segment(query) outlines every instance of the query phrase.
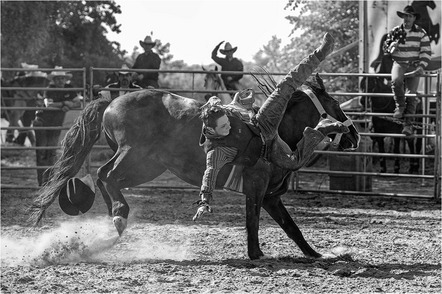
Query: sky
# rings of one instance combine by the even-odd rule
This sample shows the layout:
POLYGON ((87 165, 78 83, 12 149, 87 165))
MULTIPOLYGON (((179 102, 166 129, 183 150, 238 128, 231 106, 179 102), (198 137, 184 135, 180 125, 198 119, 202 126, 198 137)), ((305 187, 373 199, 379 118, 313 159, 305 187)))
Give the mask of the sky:
MULTIPOLYGON (((288 0, 161 0, 117 0, 116 3, 121 6, 122 13, 115 16, 120 25, 121 33, 117 34, 109 32, 107 36, 109 40, 119 42, 123 49, 131 53, 134 47, 139 45, 139 41, 152 33, 152 38, 161 40, 163 44, 170 43, 170 54, 174 55, 173 60, 181 60, 190 65, 194 64, 207 65, 212 64, 211 53, 215 46, 222 41, 230 42, 233 47, 239 47, 233 56, 246 61, 253 61, 253 55, 255 54, 275 36, 282 39, 285 45, 288 41, 292 28, 285 16, 291 15, 294 11, 284 10, 288 0)), ((223 43, 220 48, 225 48, 223 43)))

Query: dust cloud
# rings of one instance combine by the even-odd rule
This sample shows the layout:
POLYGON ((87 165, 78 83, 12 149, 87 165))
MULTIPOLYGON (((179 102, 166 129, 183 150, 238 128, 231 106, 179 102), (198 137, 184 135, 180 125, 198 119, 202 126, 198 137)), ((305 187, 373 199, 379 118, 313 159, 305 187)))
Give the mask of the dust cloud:
POLYGON ((187 240, 184 234, 171 233, 167 226, 155 226, 148 224, 134 224, 128 227, 123 236, 119 237, 109 217, 102 217, 78 221, 69 221, 61 223, 57 227, 43 229, 30 236, 19 229, 6 233, 2 229, 1 246, 1 266, 42 266, 83 262, 132 262, 156 259, 183 260, 192 259, 192 254, 187 240))

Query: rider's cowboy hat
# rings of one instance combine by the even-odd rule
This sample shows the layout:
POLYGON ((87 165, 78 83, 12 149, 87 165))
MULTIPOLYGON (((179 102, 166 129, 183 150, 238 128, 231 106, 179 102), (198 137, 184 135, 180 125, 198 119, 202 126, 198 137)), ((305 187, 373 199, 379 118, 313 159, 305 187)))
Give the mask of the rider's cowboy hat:
POLYGON ((69 179, 66 186, 60 191, 59 196, 59 203, 60 207, 66 214, 74 216, 79 214, 79 212, 86 213, 92 206, 94 202, 95 196, 95 188, 92 176, 89 174, 84 177, 80 179, 76 177, 69 179))
POLYGON ((47 74, 43 72, 39 71, 35 71, 35 69, 38 69, 38 65, 34 65, 25 63, 21 63, 22 68, 25 69, 25 74, 26 77, 47 77, 47 74), (27 70, 28 70, 30 69, 33 71, 26 71, 27 70))
POLYGON ((146 36, 144 40, 145 41, 141 41, 141 39, 139 42, 142 47, 147 46, 145 45, 155 46, 156 42, 151 40, 153 39, 149 36, 146 36))
POLYGON ((54 69, 58 70, 56 71, 52 71, 48 76, 49 79, 53 79, 55 77, 66 77, 64 78, 68 79, 72 78, 72 74, 69 73, 65 71, 58 71, 59 70, 64 68, 61 66, 55 66, 55 68, 54 69))
POLYGON ((231 44, 228 42, 227 42, 224 47, 224 49, 220 49, 220 53, 225 55, 229 52, 230 52, 234 53, 237 49, 237 47, 235 47, 233 48, 231 44))
POLYGON ((240 103, 242 105, 251 105, 255 102, 254 93, 253 89, 249 88, 240 91, 236 93, 233 99, 233 101, 240 103))
POLYGON ((420 14, 414 11, 414 9, 411 5, 407 5, 403 10, 401 13, 401 11, 397 11, 397 15, 401 18, 404 18, 405 15, 411 15, 416 17, 416 21, 417 20, 420 18, 420 14))
POLYGON ((124 71, 129 69, 129 67, 125 64, 123 64, 120 71, 119 70, 119 74, 125 75, 131 73, 128 71, 124 71))

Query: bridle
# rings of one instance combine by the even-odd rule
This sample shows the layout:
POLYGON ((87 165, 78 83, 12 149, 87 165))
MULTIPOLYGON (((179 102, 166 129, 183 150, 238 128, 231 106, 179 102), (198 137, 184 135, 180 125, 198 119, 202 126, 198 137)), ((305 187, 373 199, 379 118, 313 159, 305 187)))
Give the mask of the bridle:
MULTIPOLYGON (((310 88, 308 88, 308 87, 304 85, 300 87, 300 90, 306 94, 311 100, 315 106, 319 113, 321 117, 321 119, 328 119, 334 122, 338 122, 338 120, 326 112, 320 101, 310 88)), ((342 133, 338 133, 334 135, 336 136, 332 142, 332 146, 336 148, 338 147, 343 135, 342 133)), ((342 122, 345 126, 349 127, 351 126, 355 127, 351 119, 344 113, 344 114, 347 119, 343 122, 342 122)))

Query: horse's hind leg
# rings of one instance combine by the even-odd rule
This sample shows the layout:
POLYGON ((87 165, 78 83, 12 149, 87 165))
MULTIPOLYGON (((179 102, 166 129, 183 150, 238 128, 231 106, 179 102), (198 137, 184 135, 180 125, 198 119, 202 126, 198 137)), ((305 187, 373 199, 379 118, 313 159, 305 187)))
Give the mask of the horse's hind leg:
POLYGON ((148 181, 156 177, 161 174, 167 169, 162 166, 148 159, 148 152, 147 148, 134 148, 128 147, 119 149, 113 157, 103 166, 98 171, 98 175, 100 182, 99 187, 102 192, 104 200, 108 206, 109 213, 114 217, 114 224, 120 236, 125 229, 129 213, 129 207, 120 189, 128 187, 133 187, 148 181))
POLYGON ((280 226, 286 233, 290 239, 294 240, 305 256, 317 258, 322 256, 312 248, 304 238, 302 233, 298 227, 295 223, 290 215, 287 211, 279 196, 271 195, 273 196, 265 196, 263 203, 263 207, 269 214, 280 226))

